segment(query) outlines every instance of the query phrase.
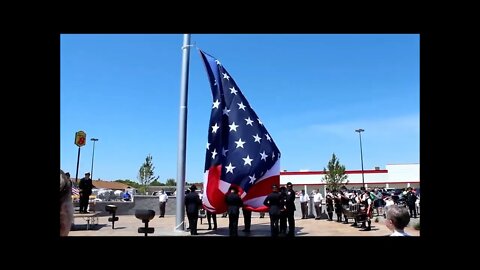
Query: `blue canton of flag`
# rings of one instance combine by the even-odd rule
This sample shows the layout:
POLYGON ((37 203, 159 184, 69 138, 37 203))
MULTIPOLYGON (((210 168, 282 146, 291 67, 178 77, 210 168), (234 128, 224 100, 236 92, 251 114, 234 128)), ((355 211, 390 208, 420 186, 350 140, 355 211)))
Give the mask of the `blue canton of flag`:
POLYGON ((202 51, 199 52, 205 65, 212 91, 213 101, 208 133, 208 141, 206 147, 203 205, 206 209, 215 213, 221 213, 226 211, 225 194, 231 186, 237 187, 246 208, 253 211, 264 211, 268 209, 263 204, 265 197, 272 192, 272 184, 279 185, 280 163, 280 152, 274 141, 230 74, 218 60, 202 51))

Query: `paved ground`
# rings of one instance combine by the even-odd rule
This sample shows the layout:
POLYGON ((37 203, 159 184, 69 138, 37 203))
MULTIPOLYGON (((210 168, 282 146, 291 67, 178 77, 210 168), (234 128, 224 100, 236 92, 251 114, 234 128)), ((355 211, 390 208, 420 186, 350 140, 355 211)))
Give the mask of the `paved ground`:
MULTIPOLYGON (((361 231, 357 228, 351 227, 352 221, 348 225, 339 223, 335 221, 308 219, 296 219, 296 236, 300 237, 309 236, 385 236, 390 234, 384 223, 383 217, 378 217, 379 223, 373 221, 376 217, 372 219, 372 231, 361 231)), ((108 220, 108 216, 98 217, 98 225, 91 226, 90 230, 86 230, 86 222, 81 218, 76 218, 74 227, 68 236, 145 236, 138 233, 138 227, 142 227, 145 225, 133 215, 120 215, 119 221, 115 222, 115 229, 111 229, 111 224, 108 220)), ((175 228, 176 219, 174 215, 161 218, 157 216, 149 223, 149 227, 155 228, 155 232, 148 236, 190 236, 189 231, 176 231, 175 228)), ((243 232, 243 218, 239 217, 239 236, 270 236, 270 226, 268 214, 263 218, 252 216, 251 233, 247 234, 243 232)), ((228 236, 228 218, 222 218, 217 214, 218 229, 215 231, 211 230, 207 230, 208 226, 206 219, 203 219, 203 224, 198 223, 198 230, 199 236, 228 236)), ((410 220, 409 227, 406 228, 406 232, 413 236, 420 236, 420 231, 413 229, 413 225, 421 220, 419 218, 410 220)), ((189 221, 185 218, 187 226, 189 221)))

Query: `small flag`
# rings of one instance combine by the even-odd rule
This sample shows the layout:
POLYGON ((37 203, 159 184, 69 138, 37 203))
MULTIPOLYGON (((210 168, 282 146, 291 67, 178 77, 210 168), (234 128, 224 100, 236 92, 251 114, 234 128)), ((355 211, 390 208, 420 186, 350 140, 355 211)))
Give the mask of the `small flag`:
POLYGON ((79 196, 79 190, 73 183, 72 185, 72 195, 76 195, 79 196))

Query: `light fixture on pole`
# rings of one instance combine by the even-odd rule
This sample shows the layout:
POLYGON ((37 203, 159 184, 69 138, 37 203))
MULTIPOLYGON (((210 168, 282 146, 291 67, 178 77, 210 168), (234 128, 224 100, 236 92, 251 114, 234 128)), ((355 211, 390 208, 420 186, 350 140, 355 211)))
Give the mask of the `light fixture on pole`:
POLYGON ((363 158, 362 143, 361 136, 361 132, 363 132, 366 130, 362 129, 357 129, 354 131, 359 133, 360 145, 361 161, 362 178, 362 185, 365 189, 364 175, 363 158))
POLYGON ((90 175, 91 173, 91 178, 93 181, 93 170, 94 158, 95 146, 95 142, 99 140, 100 139, 94 138, 89 139, 92 141, 93 141, 93 146, 92 161, 90 175))

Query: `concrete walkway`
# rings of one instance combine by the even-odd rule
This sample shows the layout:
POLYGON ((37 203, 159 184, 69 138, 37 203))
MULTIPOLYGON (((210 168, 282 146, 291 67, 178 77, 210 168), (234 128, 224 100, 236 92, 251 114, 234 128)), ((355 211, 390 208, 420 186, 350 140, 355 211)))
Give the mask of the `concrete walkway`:
MULTIPOLYGON (((358 228, 351 227, 352 219, 349 224, 342 224, 335 221, 308 219, 296 219, 296 237, 313 236, 386 236, 391 233, 386 227, 382 217, 378 217, 379 223, 374 222, 376 216, 372 220, 372 231, 362 231, 358 228)), ((98 217, 98 225, 90 225, 90 230, 86 230, 86 221, 80 218, 75 218, 75 224, 69 235, 70 237, 79 236, 139 236, 143 238, 144 234, 138 234, 138 227, 142 227, 145 225, 133 215, 120 215, 119 221, 115 222, 115 229, 111 229, 111 224, 108 220, 108 216, 98 217)), ((156 217, 150 221, 149 226, 154 228, 156 231, 148 236, 185 236, 192 237, 207 236, 228 237, 229 232, 228 227, 228 218, 221 218, 221 215, 217 215, 218 229, 215 231, 211 230, 207 230, 208 226, 206 219, 202 219, 203 225, 198 219, 198 236, 191 236, 189 231, 175 231, 176 216, 171 215, 163 218, 156 217)), ((270 221, 267 213, 264 218, 252 217, 251 231, 249 234, 242 232, 244 222, 242 217, 239 218, 239 236, 270 237, 270 221)), ((419 219, 411 219, 409 226, 405 231, 412 236, 420 236, 420 231, 413 229, 413 225, 421 220, 419 219)), ((188 221, 185 216, 186 225, 185 228, 188 227, 188 221)))

